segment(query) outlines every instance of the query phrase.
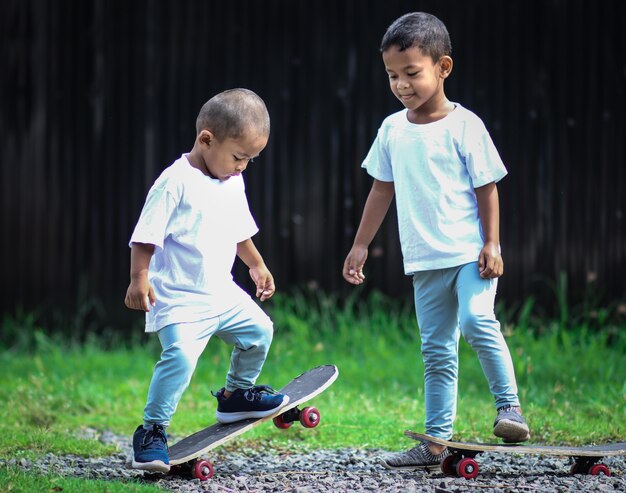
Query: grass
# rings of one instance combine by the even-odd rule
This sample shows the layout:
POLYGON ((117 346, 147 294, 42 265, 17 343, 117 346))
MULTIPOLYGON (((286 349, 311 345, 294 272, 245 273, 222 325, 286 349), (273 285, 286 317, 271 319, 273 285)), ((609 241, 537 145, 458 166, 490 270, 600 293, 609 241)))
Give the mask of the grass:
MULTIPOLYGON (((277 297, 268 306, 276 327, 274 342, 259 382, 279 388, 296 375, 312 367, 330 363, 338 365, 341 374, 335 384, 312 402, 322 413, 322 425, 309 431, 297 425, 286 431, 262 425, 232 442, 233 447, 265 445, 277 449, 302 450, 320 448, 356 447, 396 450, 412 445, 401 433, 406 429, 423 430, 424 415, 422 373, 418 334, 412 307, 393 302, 375 293, 360 303, 353 298, 340 302, 333 297, 310 293, 277 297)), ((0 457, 33 458, 48 453, 94 456, 110 454, 114 449, 99 442, 80 439, 77 432, 82 428, 108 429, 130 436, 141 419, 149 382, 159 351, 155 336, 146 344, 119 345, 106 349, 94 339, 80 344, 63 343, 42 334, 31 317, 30 338, 5 349, 0 356, 0 404, 4 414, 0 424, 0 457)), ((503 329, 514 358, 522 402, 533 433, 533 442, 573 445, 623 440, 626 435, 626 330, 626 323, 606 324, 600 332, 587 321, 556 320, 541 322, 533 319, 531 301, 521 308, 514 324, 502 313, 503 329)), ((217 338, 209 343, 169 429, 173 437, 182 437, 213 422, 216 402, 209 392, 222 387, 229 361, 229 348, 217 338)), ((455 427, 455 439, 490 440, 494 411, 491 396, 474 352, 461 341, 458 415, 455 427)), ((0 483, 20 476, 19 471, 0 469, 0 483)), ((20 320, 12 318, 10 324, 18 324, 20 320)))
POLYGON ((46 475, 30 474, 14 467, 0 467, 0 492, 4 493, 33 492, 96 493, 161 493, 164 491, 156 486, 99 480, 89 480, 63 477, 56 475, 46 475))

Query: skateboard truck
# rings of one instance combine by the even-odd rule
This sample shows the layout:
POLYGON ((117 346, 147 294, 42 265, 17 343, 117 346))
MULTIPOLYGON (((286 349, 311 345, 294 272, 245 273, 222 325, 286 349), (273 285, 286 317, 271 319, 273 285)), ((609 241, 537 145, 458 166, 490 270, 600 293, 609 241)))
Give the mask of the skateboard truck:
POLYGON ((314 428, 320 423, 321 415, 317 408, 313 407, 306 407, 301 410, 297 407, 288 410, 272 419, 276 427, 280 429, 286 429, 292 426, 293 422, 298 421, 306 428, 314 428))
POLYGON ((214 473, 214 468, 212 463, 204 459, 198 458, 187 462, 171 466, 169 474, 185 477, 190 477, 204 481, 213 477, 214 473))
POLYGON ((570 474, 574 475, 577 474, 581 474, 598 475, 603 474, 606 476, 610 476, 610 470, 604 463, 598 463, 601 458, 599 457, 573 457, 574 461, 570 469, 570 474))

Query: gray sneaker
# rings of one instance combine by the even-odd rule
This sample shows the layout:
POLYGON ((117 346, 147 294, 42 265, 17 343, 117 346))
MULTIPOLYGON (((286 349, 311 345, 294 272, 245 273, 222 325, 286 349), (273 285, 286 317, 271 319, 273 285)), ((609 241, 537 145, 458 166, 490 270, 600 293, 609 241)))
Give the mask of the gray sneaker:
POLYGON ((403 470, 416 470, 421 469, 430 470, 434 470, 439 468, 442 460, 449 455, 447 449, 437 455, 433 454, 430 450, 427 443, 423 443, 405 452, 390 454, 383 458, 380 462, 386 469, 403 470))
POLYGON ((504 443, 517 443, 529 440, 530 437, 529 428, 522 415, 521 408, 516 406, 504 406, 497 409, 498 413, 494 423, 494 435, 503 439, 504 443))

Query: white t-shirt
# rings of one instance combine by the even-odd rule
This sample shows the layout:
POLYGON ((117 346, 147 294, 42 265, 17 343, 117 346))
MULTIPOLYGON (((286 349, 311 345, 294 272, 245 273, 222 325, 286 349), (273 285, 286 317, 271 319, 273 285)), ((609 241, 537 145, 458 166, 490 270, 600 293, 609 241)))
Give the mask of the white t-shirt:
POLYGON ((149 279, 156 296, 156 304, 146 315, 146 332, 153 332, 173 323, 192 322, 220 315, 250 297, 234 281, 231 272, 236 255, 237 244, 253 236, 258 229, 249 209, 242 175, 234 176, 223 182, 205 175, 188 162, 186 155, 182 155, 158 177, 149 192, 138 222, 130 240, 131 245, 135 242, 155 245, 155 252, 150 262, 149 279))
POLYGON ((405 273, 453 267, 477 260, 484 243, 474 188, 498 181, 506 175, 507 171, 482 121, 472 112, 455 103, 455 109, 441 120, 427 124, 414 124, 408 121, 406 109, 395 113, 385 119, 369 152, 362 165, 372 177, 381 181, 394 183, 400 239, 405 273))

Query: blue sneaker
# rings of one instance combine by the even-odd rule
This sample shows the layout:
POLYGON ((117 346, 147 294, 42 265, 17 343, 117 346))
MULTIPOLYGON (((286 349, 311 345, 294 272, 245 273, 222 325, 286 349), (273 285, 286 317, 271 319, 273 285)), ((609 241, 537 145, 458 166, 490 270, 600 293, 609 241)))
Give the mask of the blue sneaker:
POLYGON ((217 393, 211 393, 218 399, 218 406, 216 414, 217 420, 221 423, 230 423, 250 418, 260 418, 272 415, 289 402, 289 396, 278 393, 268 385, 261 385, 246 389, 236 389, 229 398, 224 397, 225 388, 220 389, 217 393))
POLYGON ((132 463, 132 468, 165 473, 170 470, 167 444, 167 438, 165 428, 160 425, 153 425, 151 429, 146 429, 141 424, 136 430, 133 436, 133 447, 134 455, 132 463))

